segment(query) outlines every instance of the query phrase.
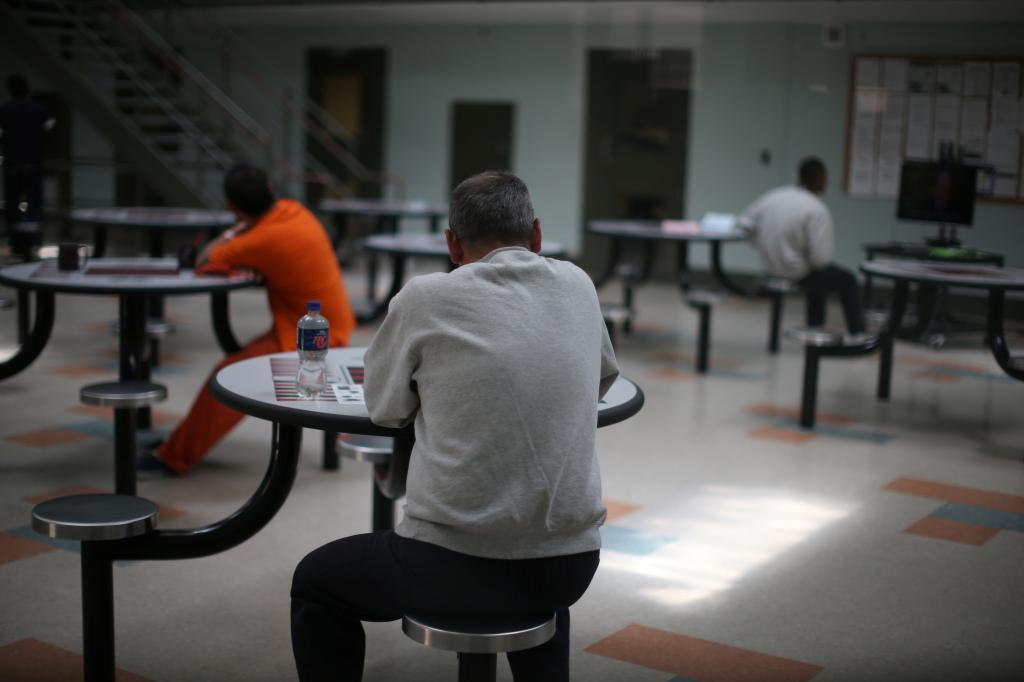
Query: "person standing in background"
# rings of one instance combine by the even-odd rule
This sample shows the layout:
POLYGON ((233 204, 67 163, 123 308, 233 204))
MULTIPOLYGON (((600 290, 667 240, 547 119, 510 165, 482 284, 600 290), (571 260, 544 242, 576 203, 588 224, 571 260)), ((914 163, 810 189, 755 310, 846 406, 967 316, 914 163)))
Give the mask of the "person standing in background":
POLYGON ((32 250, 40 245, 43 195, 43 135, 54 127, 55 119, 50 116, 44 107, 32 99, 27 81, 21 74, 13 74, 7 78, 7 88, 11 99, 0 108, 0 147, 3 157, 4 207, 5 226, 12 252, 26 260, 30 258, 32 250))

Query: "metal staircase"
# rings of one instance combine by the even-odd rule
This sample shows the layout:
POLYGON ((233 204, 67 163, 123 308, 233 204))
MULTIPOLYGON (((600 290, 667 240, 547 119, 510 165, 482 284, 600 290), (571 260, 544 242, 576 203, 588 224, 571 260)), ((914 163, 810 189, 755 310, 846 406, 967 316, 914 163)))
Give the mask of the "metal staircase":
MULTIPOLYGON (((164 39, 160 31, 118 0, 0 0, 0 34, 54 89, 59 92, 111 142, 120 157, 132 165, 142 180, 172 206, 221 206, 221 181, 224 171, 235 161, 246 160, 266 168, 275 182, 314 181, 336 188, 340 180, 313 157, 299 169, 289 159, 285 140, 277 140, 164 39)), ((296 120, 326 148, 355 179, 376 182, 387 180, 363 167, 345 147, 344 130, 335 122, 318 121, 304 112, 296 120)))

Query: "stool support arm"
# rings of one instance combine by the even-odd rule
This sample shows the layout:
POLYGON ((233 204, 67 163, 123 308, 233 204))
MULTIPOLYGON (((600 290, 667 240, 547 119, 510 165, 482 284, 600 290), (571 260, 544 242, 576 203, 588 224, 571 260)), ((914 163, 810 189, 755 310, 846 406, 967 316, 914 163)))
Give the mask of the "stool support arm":
MULTIPOLYGON (((35 291, 36 311, 31 330, 27 335, 16 353, 0 364, 0 380, 8 378, 21 372, 34 362, 45 348, 53 328, 55 313, 54 293, 46 291, 35 291)), ((22 305, 30 298, 26 295, 19 297, 19 301, 22 305)))
POLYGON ((219 345, 226 354, 238 353, 242 348, 230 327, 228 296, 227 292, 216 292, 211 294, 211 315, 214 332, 219 345))
POLYGON ((1013 361, 1004 335, 1003 322, 1005 292, 1000 289, 993 289, 989 291, 987 326, 987 339, 993 356, 1000 368, 1009 376, 1019 381, 1024 381, 1024 367, 1016 365, 1013 361))
POLYGON ((299 427, 275 423, 271 458, 267 471, 257 490, 243 506, 225 519, 204 527, 189 529, 174 529, 155 532, 127 540, 102 544, 112 560, 161 560, 197 558, 223 552, 244 542, 260 530, 273 518, 288 496, 295 479, 303 430, 299 427))

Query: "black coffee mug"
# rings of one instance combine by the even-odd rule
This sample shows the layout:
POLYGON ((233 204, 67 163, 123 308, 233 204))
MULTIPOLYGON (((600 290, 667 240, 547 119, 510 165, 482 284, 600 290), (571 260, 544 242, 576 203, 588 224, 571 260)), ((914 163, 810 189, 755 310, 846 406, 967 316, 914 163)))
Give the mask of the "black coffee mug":
POLYGON ((62 271, 74 271, 79 269, 84 266, 88 259, 87 250, 83 245, 76 243, 61 243, 58 247, 58 269, 62 271))

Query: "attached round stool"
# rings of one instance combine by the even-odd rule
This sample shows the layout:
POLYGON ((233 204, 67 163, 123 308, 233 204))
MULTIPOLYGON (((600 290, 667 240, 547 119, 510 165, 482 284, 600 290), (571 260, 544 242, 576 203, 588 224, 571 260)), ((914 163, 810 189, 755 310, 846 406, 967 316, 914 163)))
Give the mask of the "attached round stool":
POLYGON ((121 381, 90 384, 80 390, 80 399, 84 404, 114 408, 115 472, 115 492, 126 495, 134 495, 136 491, 136 410, 166 400, 168 391, 163 385, 142 381, 121 381))
POLYGON ((83 630, 83 661, 85 682, 115 682, 114 621, 112 562, 103 547, 109 543, 147 534, 155 529, 159 514, 157 506, 149 500, 129 495, 104 494, 66 496, 41 503, 32 509, 32 527, 38 533, 53 538, 81 541, 81 563, 83 630))
POLYGON ((783 311, 784 296, 793 288, 791 282, 783 278, 773 277, 767 277, 758 288, 758 293, 768 298, 771 304, 771 313, 768 340, 768 349, 770 353, 775 354, 779 351, 779 341, 781 322, 783 311))
POLYGON ((631 309, 619 304, 601 303, 600 308, 613 348, 617 348, 618 344, 618 329, 624 329, 630 323, 633 313, 631 309))
POLYGON ((709 366, 709 354, 711 315, 712 307, 721 301, 721 297, 718 293, 707 290, 690 290, 685 293, 686 304, 698 311, 699 318, 697 354, 696 363, 696 372, 701 373, 707 373, 709 366))
POLYGON ((811 429, 815 426, 816 400, 819 366, 821 357, 859 356, 873 352, 881 347, 881 339, 877 336, 868 336, 859 341, 847 343, 842 334, 818 329, 807 329, 803 328, 787 330, 786 336, 804 344, 804 367, 801 398, 800 427, 811 429))
MULTIPOLYGON (((149 343, 149 357, 151 365, 155 367, 160 366, 160 341, 170 335, 175 331, 175 327, 173 323, 169 322, 161 317, 147 317, 145 324, 145 333, 149 343)), ((116 336, 120 334, 120 322, 116 320, 110 323, 110 333, 116 336)))
POLYGON ((439 618, 405 614, 402 623, 403 632, 411 639, 428 647, 457 652, 459 661, 458 682, 493 682, 496 678, 496 662, 498 653, 508 653, 536 647, 550 640, 556 633, 556 618, 554 614, 535 619, 497 619, 439 618))
POLYGON ((391 466, 394 461, 394 439, 390 437, 354 434, 338 434, 336 442, 336 449, 341 456, 357 461, 374 464, 374 478, 372 482, 372 531, 392 529, 394 522, 394 497, 389 497, 381 487, 391 476, 391 466))

